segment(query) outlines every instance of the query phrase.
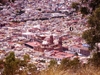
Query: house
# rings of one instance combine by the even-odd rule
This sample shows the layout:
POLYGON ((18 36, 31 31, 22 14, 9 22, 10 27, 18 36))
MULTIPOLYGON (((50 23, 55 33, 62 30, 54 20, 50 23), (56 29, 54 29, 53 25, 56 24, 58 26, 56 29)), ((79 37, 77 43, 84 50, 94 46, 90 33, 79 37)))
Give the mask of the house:
POLYGON ((39 43, 40 42, 35 41, 31 42, 25 43, 26 46, 31 46, 32 48, 42 45, 39 43))
POLYGON ((79 53, 85 56, 89 56, 90 54, 90 50, 89 52, 88 47, 86 47, 79 45, 74 45, 69 47, 68 46, 68 50, 76 53, 79 53))
POLYGON ((60 61, 65 58, 70 58, 74 56, 74 54, 69 53, 61 52, 58 50, 52 50, 51 53, 50 58, 54 59, 58 61, 60 61))

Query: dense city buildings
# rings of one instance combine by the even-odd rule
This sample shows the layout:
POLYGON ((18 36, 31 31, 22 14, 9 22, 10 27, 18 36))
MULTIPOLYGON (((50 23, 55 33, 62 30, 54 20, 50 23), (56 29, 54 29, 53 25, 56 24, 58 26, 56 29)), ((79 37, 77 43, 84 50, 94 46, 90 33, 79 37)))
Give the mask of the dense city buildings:
POLYGON ((85 31, 87 28, 87 17, 82 18, 82 14, 79 12, 75 12, 75 11, 71 6, 72 1, 70 0, 17 0, 13 3, 9 3, 8 1, 7 5, 1 5, 0 8, 0 57, 2 60, 9 51, 14 51, 16 56, 16 58, 23 58, 21 57, 25 54, 29 54, 30 58, 31 58, 30 62, 33 63, 38 63, 37 67, 41 63, 36 60, 45 60, 46 62, 47 63, 42 64, 45 68, 51 59, 54 59, 58 61, 58 62, 62 60, 64 58, 74 58, 76 53, 79 55, 80 61, 86 62, 86 60, 90 54, 89 50, 88 49, 89 45, 83 40, 81 35, 83 31, 85 31))

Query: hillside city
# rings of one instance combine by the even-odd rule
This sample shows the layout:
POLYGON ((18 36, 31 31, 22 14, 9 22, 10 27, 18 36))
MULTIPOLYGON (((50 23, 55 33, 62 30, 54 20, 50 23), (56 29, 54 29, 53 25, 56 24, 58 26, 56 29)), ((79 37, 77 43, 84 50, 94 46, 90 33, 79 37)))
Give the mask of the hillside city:
POLYGON ((78 56, 81 63, 87 63, 87 59, 90 58, 90 52, 88 49, 89 46, 82 37, 82 35, 83 31, 87 30, 87 16, 86 16, 83 18, 82 14, 79 12, 75 12, 75 11, 71 6, 72 2, 78 0, 17 0, 13 3, 9 3, 9 2, 5 5, 0 4, 0 59, 4 59, 10 51, 14 51, 16 58, 20 58, 22 61, 24 55, 27 54, 30 56, 30 61, 27 62, 35 64, 38 70, 43 70, 47 68, 51 59, 57 60, 57 63, 60 64, 61 60, 65 58, 67 58, 72 59, 77 57, 78 56), (41 60, 45 61, 45 63, 41 62, 41 60))

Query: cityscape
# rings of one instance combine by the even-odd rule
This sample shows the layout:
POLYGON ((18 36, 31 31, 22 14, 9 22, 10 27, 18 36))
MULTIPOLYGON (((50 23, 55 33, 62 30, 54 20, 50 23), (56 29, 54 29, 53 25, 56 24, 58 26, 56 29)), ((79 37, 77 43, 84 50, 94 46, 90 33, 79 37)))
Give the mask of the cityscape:
POLYGON ((15 53, 15 57, 24 60, 23 57, 25 54, 29 55, 30 59, 27 63, 31 63, 35 65, 39 71, 47 69, 52 59, 57 61, 57 64, 61 64, 61 60, 62 60, 65 58, 71 59, 78 58, 81 63, 83 64, 87 63, 88 59, 91 57, 91 53, 89 49, 89 44, 82 38, 82 34, 84 31, 88 29, 88 25, 87 20, 88 22, 88 16, 83 16, 81 12, 76 12, 74 8, 72 8, 72 4, 73 2, 77 2, 80 0, 15 0, 14 3, 10 2, 12 3, 7 2, 6 5, 0 5, 0 59, 4 59, 8 54, 11 50, 12 51, 15 53))

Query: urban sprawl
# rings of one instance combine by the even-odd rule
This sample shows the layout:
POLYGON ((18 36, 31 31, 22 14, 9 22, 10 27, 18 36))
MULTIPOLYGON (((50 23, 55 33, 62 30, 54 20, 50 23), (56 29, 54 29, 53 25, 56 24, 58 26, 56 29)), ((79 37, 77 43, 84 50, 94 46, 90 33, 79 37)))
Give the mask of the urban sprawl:
POLYGON ((23 60, 23 55, 27 54, 29 55, 31 59, 30 59, 29 63, 32 63, 36 64, 37 68, 40 70, 44 69, 48 66, 51 59, 57 60, 57 63, 60 64, 60 61, 65 58, 69 58, 72 59, 76 57, 77 54, 81 62, 84 63, 86 63, 88 58, 89 58, 90 53, 88 49, 89 45, 82 39, 82 32, 86 30, 87 28, 87 17, 85 17, 83 18, 81 13, 79 12, 75 12, 75 11, 72 7, 71 9, 71 5, 74 0, 17 0, 13 3, 7 3, 7 5, 2 6, 1 4, 0 7, 0 59, 3 59, 10 51, 14 51, 15 53, 16 58, 21 58, 19 59, 23 60), (44 62, 46 63, 39 62, 42 60, 46 61, 44 62))

